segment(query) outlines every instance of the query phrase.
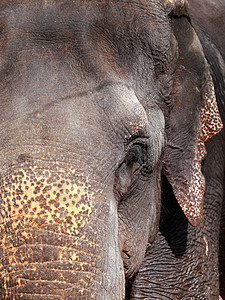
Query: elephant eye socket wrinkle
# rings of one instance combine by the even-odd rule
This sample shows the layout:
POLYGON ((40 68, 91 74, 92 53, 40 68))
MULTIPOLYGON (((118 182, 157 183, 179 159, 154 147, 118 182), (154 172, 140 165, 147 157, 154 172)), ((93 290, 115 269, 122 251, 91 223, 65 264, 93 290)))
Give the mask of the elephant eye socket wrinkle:
POLYGON ((138 162, 142 163, 144 159, 143 146, 138 144, 136 145, 135 145, 130 149, 129 150, 126 155, 125 160, 125 164, 126 162, 127 166, 131 166, 132 163, 136 163, 138 162))
POLYGON ((129 191, 132 185, 141 174, 144 177, 150 177, 152 172, 151 162, 150 164, 151 159, 148 153, 148 148, 146 143, 142 141, 138 143, 132 143, 126 152, 125 157, 123 161, 120 165, 116 171, 115 175, 114 190, 115 195, 119 202, 124 198, 125 198, 129 191))
POLYGON ((152 158, 149 152, 150 152, 149 149, 148 142, 141 139, 139 140, 134 142, 130 145, 128 150, 126 152, 125 158, 123 162, 129 168, 131 173, 137 176, 140 174, 146 177, 147 177, 151 176, 152 170, 152 158))

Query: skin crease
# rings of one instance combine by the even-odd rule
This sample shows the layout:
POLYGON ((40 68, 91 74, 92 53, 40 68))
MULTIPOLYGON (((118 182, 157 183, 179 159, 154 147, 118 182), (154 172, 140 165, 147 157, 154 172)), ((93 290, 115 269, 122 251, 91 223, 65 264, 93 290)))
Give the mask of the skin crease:
MULTIPOLYGON (((165 178, 162 188, 163 197, 162 202, 162 209, 160 227, 160 231, 152 248, 147 251, 145 259, 135 279, 132 287, 130 299, 219 299, 219 294, 225 299, 224 254, 224 208, 222 212, 222 221, 221 218, 221 211, 224 195, 224 165, 225 161, 224 152, 225 134, 223 129, 220 133, 211 139, 206 144, 207 155, 203 163, 203 171, 206 181, 206 191, 204 201, 204 216, 201 224, 197 228, 193 227, 188 223, 180 209, 176 204, 172 190, 165 178), (220 236, 220 246, 219 243, 219 234, 220 236)), ((218 104, 223 123, 224 123, 224 98, 225 82, 224 71, 225 54, 224 17, 225 7, 223 1, 209 1, 189 0, 190 10, 190 16, 193 24, 203 46, 204 52, 211 68, 218 104)))
POLYGON ((161 1, 120 2, 116 7, 114 1, 50 1, 33 0, 9 1, 0 2, 0 93, 1 97, 0 110, 0 178, 1 182, 0 217, 0 283, 1 299, 124 299, 125 279, 131 277, 137 270, 143 258, 148 241, 153 242, 158 228, 161 186, 160 181, 162 162, 161 156, 165 141, 165 129, 168 116, 173 75, 176 57, 176 45, 164 6, 161 1))

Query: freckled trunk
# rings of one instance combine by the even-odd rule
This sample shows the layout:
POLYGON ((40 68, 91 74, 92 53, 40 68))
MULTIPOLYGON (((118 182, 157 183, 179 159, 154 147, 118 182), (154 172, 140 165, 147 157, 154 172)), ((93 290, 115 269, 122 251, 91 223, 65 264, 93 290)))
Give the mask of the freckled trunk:
POLYGON ((105 196, 100 186, 92 178, 64 163, 49 163, 47 167, 44 162, 32 162, 21 157, 25 162, 20 162, 3 173, 1 177, 0 253, 1 260, 0 265, 1 279, 0 283, 1 299, 119 299, 123 299, 124 279, 122 262, 118 249, 117 240, 116 209, 110 196, 105 196))

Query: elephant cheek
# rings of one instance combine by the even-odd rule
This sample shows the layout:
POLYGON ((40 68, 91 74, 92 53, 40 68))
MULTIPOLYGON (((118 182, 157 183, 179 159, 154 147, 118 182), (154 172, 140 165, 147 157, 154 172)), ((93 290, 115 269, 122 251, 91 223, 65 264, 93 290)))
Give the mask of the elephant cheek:
POLYGON ((117 229, 115 223, 115 216, 116 210, 110 200, 103 197, 103 189, 94 187, 87 177, 72 170, 68 172, 59 168, 55 171, 45 170, 36 167, 24 166, 20 169, 12 170, 9 174, 2 176, 1 181, 0 249, 1 259, 0 266, 1 282, 4 298, 11 299, 14 295, 37 294, 41 297, 49 297, 74 298, 85 297, 90 298, 98 296, 109 299, 116 295, 122 299, 123 295, 124 277, 122 269, 122 264, 119 260, 120 256, 116 239, 117 229))

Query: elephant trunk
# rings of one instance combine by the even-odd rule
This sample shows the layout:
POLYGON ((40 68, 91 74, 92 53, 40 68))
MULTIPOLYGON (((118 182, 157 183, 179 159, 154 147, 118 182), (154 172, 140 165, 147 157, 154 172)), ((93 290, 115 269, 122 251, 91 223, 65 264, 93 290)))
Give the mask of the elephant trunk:
POLYGON ((25 162, 18 167, 13 167, 1 178, 1 182, 0 249, 1 262, 0 266, 2 299, 83 299, 123 299, 124 279, 122 262, 118 248, 117 209, 114 201, 95 183, 82 173, 70 168, 65 169, 56 162, 54 168, 44 168, 39 165, 25 162))

